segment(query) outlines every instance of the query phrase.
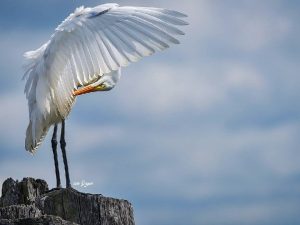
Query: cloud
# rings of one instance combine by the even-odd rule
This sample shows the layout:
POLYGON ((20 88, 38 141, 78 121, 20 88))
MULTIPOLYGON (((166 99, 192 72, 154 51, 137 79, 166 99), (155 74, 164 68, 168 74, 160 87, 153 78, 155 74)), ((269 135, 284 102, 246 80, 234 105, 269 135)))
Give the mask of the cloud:
POLYGON ((0 41, 0 48, 1 50, 0 54, 1 78, 1 82, 4 84, 0 90, 0 93, 11 93, 12 91, 19 94, 23 91, 24 87, 24 82, 21 80, 24 72, 22 66, 24 62, 23 56, 24 52, 35 49, 49 38, 50 33, 46 30, 29 30, 19 29, 12 27, 1 34, 0 41))
MULTIPOLYGON (((192 0, 184 3, 177 1, 146 2, 142 1, 125 1, 121 5, 149 5, 171 8, 187 13, 190 25, 182 28, 187 34, 180 39, 182 44, 131 65, 122 71, 123 75, 118 85, 110 92, 80 96, 66 124, 67 148, 72 181, 86 180, 94 182, 94 186, 80 190, 128 199, 133 202, 137 222, 144 224, 187 224, 203 224, 297 224, 299 204, 296 200, 299 195, 299 137, 299 84, 296 37, 298 32, 295 26, 297 7, 278 1, 248 1, 232 2, 192 0)), ((0 67, 2 86, 0 100, 0 140, 2 148, 0 171, 0 180, 10 176, 20 179, 28 175, 45 178, 53 188, 55 182, 52 152, 50 146, 51 131, 34 158, 25 151, 23 145, 28 116, 25 96, 22 92, 24 84, 20 81, 22 74, 22 55, 24 51, 37 48, 49 38, 55 26, 60 22, 63 13, 81 2, 61 4, 59 16, 52 13, 57 3, 47 3, 47 18, 39 22, 30 23, 31 18, 17 26, 17 19, 0 38, 0 67)), ((97 5, 98 1, 87 1, 85 5, 97 5)), ((46 9, 38 10, 33 3, 31 7, 41 13, 46 9)), ((63 164, 60 157, 61 174, 63 178, 63 164)), ((28 17, 33 13, 29 10, 24 16, 28 17)))
POLYGON ((12 147, 17 148, 23 147, 24 140, 25 136, 25 132, 26 122, 28 117, 27 108, 25 100, 23 96, 11 93, 0 97, 0 103, 1 107, 0 114, 0 131, 1 135, 0 139, 2 144, 12 147), (15 141, 12 141, 12 137, 13 139, 15 141))
POLYGON ((95 148, 97 146, 101 147, 109 145, 109 143, 119 140, 121 135, 123 135, 123 131, 121 127, 111 125, 111 126, 106 125, 104 126, 100 124, 101 125, 93 125, 95 126, 87 125, 82 125, 72 121, 73 122, 70 122, 71 125, 67 127, 68 129, 68 139, 73 141, 69 143, 73 153, 74 152, 80 151, 78 152, 86 151, 89 149, 95 148))
MULTIPOLYGON (((125 69, 123 72, 123 76, 118 87, 118 94, 112 98, 112 102, 122 111, 126 113, 141 114, 139 113, 154 114, 160 116, 169 115, 173 112, 182 112, 194 110, 200 112, 207 112, 217 105, 230 101, 233 94, 238 93, 243 94, 245 98, 260 98, 264 99, 268 92, 268 84, 260 72, 256 70, 253 66, 237 61, 231 62, 222 62, 216 68, 199 63, 199 69, 185 62, 178 65, 170 65, 157 62, 145 63, 141 66, 138 65, 129 72, 125 69)), ((168 57, 166 52, 165 57, 168 57)))

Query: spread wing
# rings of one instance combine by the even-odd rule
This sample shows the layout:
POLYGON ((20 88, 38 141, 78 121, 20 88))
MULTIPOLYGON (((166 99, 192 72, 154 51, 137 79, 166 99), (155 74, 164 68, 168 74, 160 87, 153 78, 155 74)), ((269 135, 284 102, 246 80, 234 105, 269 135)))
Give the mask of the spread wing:
MULTIPOLYGON (((74 101, 73 90, 80 85, 84 85, 104 74, 112 73, 122 67, 127 66, 130 62, 134 62, 139 60, 143 57, 168 48, 170 44, 178 44, 179 42, 174 36, 185 34, 176 27, 188 23, 181 19, 186 15, 175 11, 158 8, 138 7, 120 7, 116 4, 105 4, 92 8, 86 8, 82 7, 78 8, 59 25, 49 41, 41 48, 35 51, 26 53, 26 56, 29 61, 29 66, 25 76, 27 79, 25 90, 28 99, 32 104, 28 108, 37 107, 39 111, 45 118, 53 112, 64 118, 68 115, 74 101), (29 95, 35 92, 36 96, 33 97, 29 95)), ((31 109, 30 112, 35 110, 31 109)))

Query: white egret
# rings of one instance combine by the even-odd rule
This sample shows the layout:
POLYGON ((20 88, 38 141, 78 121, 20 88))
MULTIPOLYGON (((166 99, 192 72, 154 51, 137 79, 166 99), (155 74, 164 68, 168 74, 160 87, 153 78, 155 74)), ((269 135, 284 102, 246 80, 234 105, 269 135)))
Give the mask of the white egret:
POLYGON ((79 7, 64 20, 55 30, 49 41, 36 50, 24 53, 26 60, 26 71, 24 76, 26 80, 25 91, 29 109, 29 123, 26 133, 25 147, 27 151, 34 153, 45 137, 50 126, 54 125, 52 140, 52 148, 54 156, 57 187, 61 186, 57 156, 57 124, 62 123, 60 143, 65 169, 66 187, 71 187, 66 154, 65 129, 65 121, 74 103, 76 96, 90 92, 111 90, 119 80, 121 73, 121 67, 125 67, 131 62, 136 62, 143 57, 168 48, 170 44, 176 44, 180 42, 173 36, 185 34, 176 27, 188 23, 181 19, 187 16, 179 12, 160 8, 144 7, 121 7, 117 4, 111 3, 89 8, 79 7))

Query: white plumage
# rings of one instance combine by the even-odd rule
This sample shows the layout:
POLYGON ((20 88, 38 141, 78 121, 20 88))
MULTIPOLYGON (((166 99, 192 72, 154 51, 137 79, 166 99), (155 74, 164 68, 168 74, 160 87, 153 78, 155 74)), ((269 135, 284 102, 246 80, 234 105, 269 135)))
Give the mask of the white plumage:
POLYGON ((117 4, 103 4, 93 8, 79 7, 58 26, 48 42, 35 51, 26 52, 24 55, 27 61, 24 78, 26 79, 25 91, 28 102, 30 120, 26 134, 25 147, 27 151, 34 152, 43 140, 50 126, 61 121, 67 117, 76 98, 75 91, 82 87, 106 84, 106 90, 112 89, 120 78, 120 68, 126 66, 131 62, 135 62, 143 57, 168 48, 170 44, 176 44, 180 42, 173 36, 185 34, 175 26, 188 24, 180 18, 186 15, 175 11, 158 8, 136 7, 121 7, 117 4))

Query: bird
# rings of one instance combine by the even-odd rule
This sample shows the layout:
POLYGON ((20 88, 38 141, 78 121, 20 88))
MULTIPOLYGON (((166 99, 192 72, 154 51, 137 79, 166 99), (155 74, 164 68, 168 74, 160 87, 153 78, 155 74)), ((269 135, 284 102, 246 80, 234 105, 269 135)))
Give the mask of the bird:
POLYGON ((179 44, 177 37, 185 33, 177 27, 189 24, 184 19, 187 15, 178 11, 161 8, 149 7, 120 6, 114 2, 93 7, 77 7, 55 30, 48 41, 36 50, 25 52, 25 69, 23 78, 25 82, 24 92, 28 103, 29 117, 29 124, 26 131, 25 149, 34 154, 53 125, 53 131, 51 143, 53 153, 56 178, 56 187, 61 189, 61 184, 57 152, 58 139, 57 135, 58 125, 61 125, 60 142, 65 172, 66 187, 71 189, 69 170, 66 152, 65 129, 65 122, 78 96, 93 92, 109 91, 115 87, 120 78, 122 68, 145 57, 166 49, 172 44, 179 44))

